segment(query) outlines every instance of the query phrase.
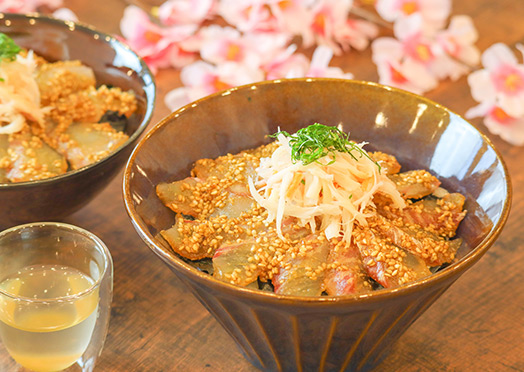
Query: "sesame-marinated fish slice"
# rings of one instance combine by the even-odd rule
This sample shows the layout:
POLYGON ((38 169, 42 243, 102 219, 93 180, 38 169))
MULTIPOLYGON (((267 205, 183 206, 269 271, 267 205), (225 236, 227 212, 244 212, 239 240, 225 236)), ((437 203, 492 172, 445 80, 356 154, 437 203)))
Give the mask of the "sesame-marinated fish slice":
POLYGON ((396 219, 400 218, 404 224, 418 225, 422 228, 440 236, 451 238, 456 235, 456 231, 460 223, 464 218, 466 213, 463 209, 465 197, 458 193, 449 193, 440 198, 425 198, 412 204, 407 205, 404 209, 400 210, 386 205, 378 205, 379 212, 390 219, 396 219))
POLYGON ((171 228, 160 232, 162 236, 170 245, 175 252, 184 257, 192 260, 196 260, 213 257, 214 253, 223 242, 235 240, 239 238, 245 238, 244 229, 238 225, 233 228, 226 228, 227 224, 226 217, 209 220, 189 220, 178 214, 175 223, 171 228))
POLYGON ((458 247, 457 242, 448 240, 434 234, 415 225, 409 225, 399 226, 384 217, 380 215, 376 215, 368 220, 370 228, 378 234, 386 238, 395 245, 419 257, 429 266, 439 266, 445 263, 449 263, 453 261, 458 247))
POLYGON ((248 153, 240 153, 234 155, 230 154, 213 159, 199 159, 192 170, 192 175, 204 180, 214 177, 217 179, 227 181, 226 189, 230 192, 242 196, 250 196, 248 185, 248 177, 255 177, 255 170, 259 165, 259 159, 255 156, 248 153))
POLYGON ((161 183, 157 185, 156 190, 157 194, 164 205, 165 205, 176 213, 180 213, 202 219, 220 216, 225 216, 231 218, 237 218, 243 213, 251 210, 254 206, 254 200, 249 196, 244 196, 232 193, 222 187, 220 182, 214 176, 205 181, 194 177, 188 177, 182 180, 169 183, 161 183))
POLYGON ((253 175, 259 164, 259 159, 253 155, 246 153, 240 153, 235 155, 229 154, 213 159, 200 159, 196 161, 191 173, 197 177, 204 180, 213 175, 219 179, 228 178, 236 178, 237 181, 247 181, 246 176, 253 175))
POLYGON ((419 199, 431 194, 440 186, 440 181, 434 176, 425 170, 414 170, 390 175, 390 179, 395 183, 400 194, 406 199, 419 199))
POLYGON ((225 216, 229 218, 235 218, 239 217, 244 213, 251 210, 255 206, 253 198, 232 193, 228 193, 228 197, 225 203, 220 203, 213 207, 212 211, 210 210, 209 217, 225 216))
MULTIPOLYGON (((235 240, 231 241, 227 241, 216 250, 213 258, 214 276, 218 279, 243 286, 250 284, 259 277, 264 281, 272 274, 274 259, 277 250, 283 243, 278 236, 276 230, 274 222, 267 226, 262 220, 256 221, 252 220, 245 224, 246 228, 243 235, 248 236, 247 239, 241 241, 235 240), (249 238, 250 234, 252 236, 256 235, 258 238, 249 238)), ((305 228, 297 228, 294 219, 290 218, 286 218, 283 222, 283 234, 291 241, 307 236, 310 232, 305 228)))
POLYGON ((90 123, 95 123, 100 122, 104 114, 109 111, 122 115, 128 118, 137 110, 137 102, 134 93, 122 90, 116 87, 108 87, 103 85, 95 89, 94 85, 86 89, 60 98, 55 102, 51 102, 52 107, 47 116, 50 122, 54 122, 58 125, 55 129, 56 135, 61 133, 72 123, 77 122, 81 123, 85 122, 90 123))
POLYGON ((254 255, 257 247, 257 243, 253 238, 236 243, 227 243, 220 246, 215 252, 213 259, 213 276, 217 279, 242 286, 246 286, 255 281, 262 272, 262 265, 257 265, 254 255))
POLYGON ((20 182, 48 178, 62 174, 67 171, 67 163, 64 157, 58 153, 39 138, 27 132, 24 132, 10 135, 8 152, 11 159, 10 167, 6 177, 12 182, 20 182))
POLYGON ((385 288, 393 288, 431 275, 429 268, 422 259, 398 247, 379 236, 368 229, 354 229, 353 240, 359 249, 362 258, 362 262, 369 276, 385 288))
POLYGON ((311 234, 296 245, 292 253, 288 253, 282 260, 279 265, 278 272, 273 278, 273 282, 275 293, 280 294, 303 296, 318 296, 324 291, 324 275, 327 264, 327 259, 331 245, 323 235, 311 234))
POLYGON ((193 204, 193 194, 196 184, 202 183, 202 180, 194 177, 188 177, 182 180, 169 183, 159 183, 156 188, 156 192, 163 204, 175 212, 195 217, 199 216, 195 209, 197 205, 196 200, 193 204))
POLYGON ((125 133, 116 131, 107 123, 73 123, 59 136, 56 149, 66 157, 72 169, 77 169, 93 163, 105 158, 123 144, 129 138, 125 133))
POLYGON ((362 264, 360 254, 357 246, 353 243, 349 244, 340 240, 339 242, 332 242, 332 246, 327 261, 327 270, 325 274, 324 283, 326 293, 331 296, 349 295, 352 294, 370 292, 372 288, 367 278, 367 275, 362 264))
POLYGON ((392 155, 378 151, 373 152, 368 152, 370 158, 379 164, 381 168, 381 173, 388 175, 395 174, 399 172, 401 168, 401 166, 395 157, 392 155))
POLYGON ((59 61, 52 63, 44 63, 39 65, 37 71, 36 79, 41 95, 41 102, 42 106, 46 106, 62 97, 95 86, 96 82, 94 73, 92 69, 86 66, 82 65, 80 61, 59 61))
MULTIPOLYGON (((72 125, 76 123, 93 123, 111 128, 110 124, 105 121, 104 115, 109 112, 128 118, 137 110, 137 101, 134 93, 125 91, 115 87, 109 88, 103 85, 96 89, 92 86, 86 89, 60 97, 55 101, 49 103, 50 108, 45 114, 45 127, 38 135, 45 139, 45 141, 55 148, 58 146, 58 140, 68 129, 72 125)), ((118 130, 117 133, 124 133, 118 130)))
POLYGON ((169 243, 174 252, 185 258, 192 260, 198 260, 210 257, 214 254, 214 250, 204 243, 204 237, 200 235, 196 235, 206 226, 206 221, 186 220, 182 218, 177 218, 177 222, 170 228, 160 232, 161 236, 169 243), (194 234, 190 236, 186 235, 187 232, 194 234))
POLYGON ((260 215, 260 210, 254 209, 243 212, 239 217, 233 218, 224 215, 212 217, 208 219, 196 219, 192 220, 186 219, 180 214, 177 215, 175 224, 169 229, 161 231, 161 235, 167 240, 175 252, 188 259, 196 260, 213 256, 218 248, 222 245, 241 240, 250 239, 254 236, 269 229, 265 222, 266 215, 260 215))

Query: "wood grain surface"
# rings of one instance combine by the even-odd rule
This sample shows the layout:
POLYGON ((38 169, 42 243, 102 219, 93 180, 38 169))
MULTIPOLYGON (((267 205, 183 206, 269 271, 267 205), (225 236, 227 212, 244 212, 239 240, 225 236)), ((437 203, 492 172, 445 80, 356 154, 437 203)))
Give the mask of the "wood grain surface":
MULTIPOLYGON (((143 243, 132 226, 123 206, 120 174, 109 187, 87 206, 64 221, 96 233, 111 250, 114 261, 114 298, 109 331, 105 347, 95 371, 254 371, 229 336, 206 310, 184 287, 169 270, 143 243)), ((434 305, 415 322, 393 347, 391 353, 375 371, 524 371, 524 262, 523 222, 524 218, 524 148, 515 147, 490 134, 478 119, 472 121, 490 137, 505 159, 512 178, 514 197, 510 218, 498 241, 478 263, 455 283, 434 305)), ((472 17, 479 33, 478 47, 483 50, 498 41, 512 46, 524 40, 524 0, 454 0, 452 14, 466 14, 472 17)), ((119 25, 126 3, 122 0, 66 0, 66 5, 76 13, 81 20, 109 33, 119 33, 119 25)), ((462 115, 474 104, 465 77, 455 82, 445 81, 426 96, 462 115)), ((353 52, 334 59, 332 64, 351 72, 359 79, 378 81, 369 49, 363 52, 353 52)), ((180 85, 179 74, 176 70, 162 70, 157 75, 158 99, 152 125, 170 112, 163 103, 164 94, 180 85)), ((4 355, 0 354, 0 371, 16 370, 4 355)))

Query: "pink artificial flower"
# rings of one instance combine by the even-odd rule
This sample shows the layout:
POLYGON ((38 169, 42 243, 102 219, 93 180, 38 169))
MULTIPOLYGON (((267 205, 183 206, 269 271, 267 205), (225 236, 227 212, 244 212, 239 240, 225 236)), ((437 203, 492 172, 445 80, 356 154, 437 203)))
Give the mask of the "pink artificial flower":
POLYGON ((253 32, 242 34, 236 29, 229 27, 221 27, 217 25, 213 25, 202 29, 198 36, 199 42, 193 41, 193 48, 198 47, 202 59, 210 63, 217 64, 228 62, 235 62, 248 65, 252 68, 258 68, 262 65, 269 62, 277 55, 283 51, 290 39, 286 34, 273 32, 253 32))
POLYGON ((346 51, 351 47, 361 51, 365 49, 369 46, 370 41, 376 38, 379 32, 379 29, 377 25, 365 20, 347 19, 345 25, 336 29, 334 37, 336 41, 340 44, 343 50, 346 51))
POLYGON ((75 22, 79 20, 75 13, 71 10, 67 8, 59 8, 52 13, 53 17, 67 21, 71 21, 75 22))
POLYGON ((29 13, 37 11, 39 7, 47 7, 50 9, 56 9, 62 6, 63 0, 0 0, 0 12, 25 13, 29 13))
POLYGON ((187 24, 194 24, 199 25, 211 16, 215 4, 215 0, 167 0, 158 7, 158 16, 162 23, 168 26, 187 24))
POLYGON ((514 117, 510 115, 500 107, 492 104, 488 102, 484 102, 470 109, 466 112, 465 117, 469 119, 477 117, 482 117, 484 118, 483 122, 491 133, 498 135, 504 140, 514 145, 524 145, 524 117, 514 117))
MULTIPOLYGON (((377 65, 377 69, 379 76, 379 83, 381 84, 399 88, 418 94, 422 94, 437 87, 439 81, 425 69, 423 65, 416 63, 412 60, 393 60, 385 59, 380 61, 374 61, 377 65)), ((373 43, 372 48, 377 47, 386 40, 378 40, 377 38, 378 44, 373 43)))
POLYGON ((315 44, 327 45, 337 54, 348 50, 352 47, 359 50, 365 49, 369 44, 369 40, 375 38, 378 33, 378 26, 364 20, 347 19, 353 4, 353 0, 288 0, 270 2, 269 7, 276 20, 279 30, 302 37, 302 43, 305 48, 311 47, 315 44))
POLYGON ((210 64, 203 61, 197 61, 181 69, 180 77, 184 87, 175 89, 167 94, 165 98, 165 103, 169 109, 173 111, 181 107, 186 104, 213 93, 240 85, 251 83, 263 80, 264 76, 261 70, 249 68, 248 66, 232 62, 226 62, 216 66, 210 64))
POLYGON ((293 44, 278 55, 269 63, 263 66, 262 68, 266 73, 266 80, 272 80, 284 78, 299 77, 305 76, 305 72, 308 70, 310 63, 309 59, 302 53, 295 53, 297 46, 293 44))
POLYGON ((276 29, 275 20, 268 8, 265 0, 220 0, 218 4, 216 12, 228 23, 233 26, 241 32, 264 31, 273 31, 276 29))
POLYGON ((267 80, 283 78, 320 77, 337 78, 353 79, 352 73, 346 73, 338 67, 328 67, 333 55, 332 49, 326 46, 320 45, 315 50, 310 63, 305 56, 301 54, 290 54, 286 58, 282 58, 276 63, 266 66, 267 70, 267 80))
POLYGON ((123 17, 120 23, 120 27, 122 34, 131 48, 135 50, 144 60, 153 71, 159 68, 163 68, 171 66, 180 66, 185 63, 189 63, 195 59, 195 55, 185 51, 177 44, 193 35, 197 28, 197 25, 186 25, 166 27, 159 26, 151 21, 147 13, 135 6, 128 6, 124 11, 123 17))
POLYGON ((472 44, 476 39, 476 33, 469 18, 456 18, 448 30, 429 36, 423 33, 423 20, 420 14, 415 14, 399 20, 394 24, 394 33, 397 38, 386 37, 375 40, 372 45, 372 59, 377 65, 381 83, 398 87, 420 94, 435 88, 441 79, 450 78, 455 80, 470 71, 470 66, 461 61, 475 62, 475 53, 476 49, 472 44))
MULTIPOLYGON (((516 118, 524 118, 524 64, 520 63, 507 45, 500 43, 496 43, 484 51, 481 58, 484 69, 475 71, 468 76, 468 80, 473 98, 479 103, 500 107, 508 116, 516 118)), ((519 49, 524 53, 520 45, 519 49)))
POLYGON ((215 64, 227 61, 239 62, 248 58, 245 48, 241 40, 242 35, 237 29, 228 26, 224 27, 215 24, 201 28, 195 37, 188 40, 183 44, 191 50, 200 52, 201 57, 204 61, 215 64))
POLYGON ((414 15, 402 19, 396 22, 394 26, 394 34, 400 42, 400 45, 404 52, 405 57, 413 60, 425 65, 431 64, 436 59, 436 51, 433 43, 433 39, 424 35, 423 30, 423 18, 419 15, 414 15))
POLYGON ((437 44, 441 50, 438 54, 437 61, 433 64, 432 68, 436 75, 441 78, 450 77, 453 82, 479 64, 480 60, 480 52, 474 44, 478 38, 478 34, 473 24, 472 19, 468 16, 459 15, 451 18, 449 27, 445 30, 437 32, 435 39, 437 44))
POLYGON ((423 37, 416 23, 406 22, 399 21, 396 25, 395 30, 395 34, 398 38, 398 40, 392 37, 384 37, 374 40, 372 44, 372 60, 377 66, 379 77, 379 83, 396 87, 420 94, 435 88, 438 84, 438 79, 431 72, 428 66, 435 58, 430 41, 423 37))
POLYGON ((269 2, 268 6, 275 20, 276 26, 281 32, 286 32, 292 35, 302 35, 307 34, 309 39, 306 43, 312 43, 313 36, 309 27, 313 22, 313 12, 310 11, 311 0, 278 0, 269 2))
POLYGON ((480 53, 477 47, 473 45, 478 39, 478 33, 473 24, 471 17, 463 15, 452 16, 448 28, 437 33, 436 38, 437 41, 442 47, 447 54, 460 61, 461 61, 470 66, 476 66, 480 61, 480 53))
POLYGON ((444 27, 451 10, 451 0, 377 0, 375 6, 377 11, 381 17, 387 21, 392 22, 408 17, 414 14, 419 14, 424 21, 424 32, 430 34, 444 27))
POLYGON ((311 9, 312 15, 311 22, 308 30, 304 30, 302 35, 304 46, 307 47, 312 46, 314 42, 320 45, 327 45, 333 50, 335 54, 341 54, 342 50, 336 39, 337 32, 341 29, 346 28, 348 24, 347 19, 351 8, 353 4, 353 0, 318 0, 311 9))
POLYGON ((311 63, 308 70, 305 74, 306 77, 317 77, 338 78, 353 79, 353 74, 349 73, 345 73, 341 68, 337 67, 329 67, 329 64, 333 56, 333 50, 327 46, 319 45, 315 50, 312 57, 311 63))

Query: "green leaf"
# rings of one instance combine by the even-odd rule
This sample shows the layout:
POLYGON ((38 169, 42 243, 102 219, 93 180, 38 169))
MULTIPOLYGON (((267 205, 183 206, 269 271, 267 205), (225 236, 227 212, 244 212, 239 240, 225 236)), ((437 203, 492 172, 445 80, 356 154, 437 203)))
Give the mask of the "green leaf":
MULTIPOLYGON (((348 153, 353 159, 357 160, 364 156, 369 158, 366 152, 359 147, 355 142, 349 140, 349 134, 346 134, 336 127, 315 123, 299 130, 295 134, 291 135, 284 130, 270 136, 276 138, 280 133, 289 138, 289 143, 292 150, 292 158, 293 162, 301 161, 305 165, 315 162, 324 157, 330 154, 332 159, 329 164, 331 164, 335 161, 337 152, 348 153)), ((381 167, 376 163, 379 168, 381 167)))
POLYGON ((0 60, 14 60, 17 54, 20 52, 21 48, 8 36, 6 34, 0 33, 0 60))

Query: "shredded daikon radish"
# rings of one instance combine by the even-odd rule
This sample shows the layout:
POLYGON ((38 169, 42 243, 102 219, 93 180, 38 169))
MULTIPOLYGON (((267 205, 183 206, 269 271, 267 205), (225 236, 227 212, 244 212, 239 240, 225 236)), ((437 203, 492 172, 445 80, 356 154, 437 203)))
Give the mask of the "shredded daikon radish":
POLYGON ((36 66, 32 51, 29 51, 25 57, 18 54, 13 61, 4 60, 0 62, 0 134, 7 134, 19 132, 24 126, 27 119, 38 123, 43 124, 43 112, 40 106, 40 92, 34 74, 36 66))
POLYGON ((281 227, 284 217, 295 217, 301 226, 310 226, 313 232, 318 225, 316 219, 320 221, 319 230, 323 230, 327 238, 342 236, 349 243, 355 221, 364 226, 367 226, 368 207, 373 206, 373 194, 380 193, 390 197, 396 207, 403 208, 406 204, 392 181, 385 175, 380 172, 380 168, 365 152, 362 148, 364 144, 351 144, 358 147, 359 156, 354 156, 349 151, 330 153, 306 165, 301 161, 293 161, 290 138, 280 132, 277 137, 278 146, 271 157, 261 158, 256 177, 248 179, 249 189, 256 202, 268 211, 268 222, 275 221, 279 237, 284 240, 281 227))

